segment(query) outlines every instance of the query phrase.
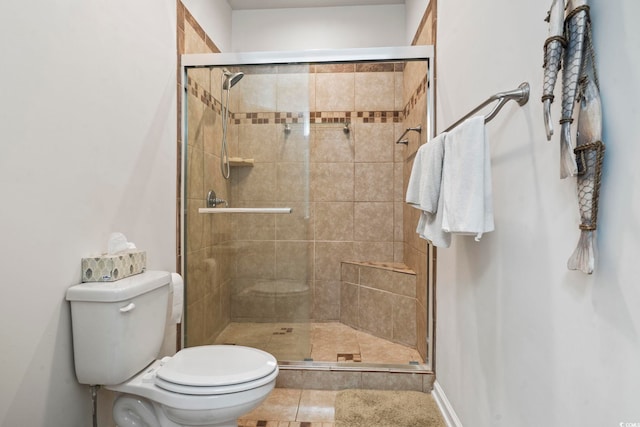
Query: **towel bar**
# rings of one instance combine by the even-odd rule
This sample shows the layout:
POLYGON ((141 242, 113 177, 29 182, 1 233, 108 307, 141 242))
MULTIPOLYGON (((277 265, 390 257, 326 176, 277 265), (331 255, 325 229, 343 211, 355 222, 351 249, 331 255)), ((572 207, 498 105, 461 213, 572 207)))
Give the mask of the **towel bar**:
POLYGON ((288 214, 292 213, 292 208, 199 208, 198 211, 200 213, 223 214, 224 213, 238 213, 247 214, 251 213, 258 214, 288 214))
POLYGON ((529 97, 530 87, 528 82, 521 83, 518 88, 510 91, 502 92, 493 95, 453 124, 447 128, 444 132, 447 132, 459 125, 467 119, 492 102, 499 101, 497 105, 493 109, 485 118, 485 123, 486 123, 493 119, 504 105, 504 104, 510 100, 516 100, 521 107, 528 102, 529 97))

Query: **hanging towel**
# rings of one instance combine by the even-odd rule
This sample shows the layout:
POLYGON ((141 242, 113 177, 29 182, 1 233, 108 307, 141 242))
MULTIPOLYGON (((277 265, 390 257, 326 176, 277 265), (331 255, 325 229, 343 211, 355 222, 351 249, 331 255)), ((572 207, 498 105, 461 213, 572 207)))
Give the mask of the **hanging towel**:
POLYGON ((479 241, 483 234, 494 230, 490 160, 489 148, 483 116, 477 116, 467 120, 449 132, 447 137, 443 163, 441 199, 443 197, 442 227, 445 232, 476 235, 475 240, 479 241))
POLYGON ((406 194, 406 202, 416 208, 427 212, 434 213, 437 211, 441 180, 444 150, 444 142, 446 138, 446 134, 444 133, 437 136, 427 143, 420 146, 416 154, 410 176, 406 194))
POLYGON ((446 132, 437 136, 419 148, 416 155, 408 184, 406 196, 406 203, 422 211, 416 230, 420 237, 431 241, 434 246, 441 247, 449 247, 451 239, 450 234, 443 231, 442 226, 442 199, 441 201, 442 171, 446 137, 446 132))
POLYGON ((422 211, 416 230, 420 237, 431 242, 434 246, 442 248, 448 248, 451 243, 451 233, 445 232, 442 227, 443 211, 442 206, 443 202, 443 198, 440 196, 437 213, 433 213, 422 211))

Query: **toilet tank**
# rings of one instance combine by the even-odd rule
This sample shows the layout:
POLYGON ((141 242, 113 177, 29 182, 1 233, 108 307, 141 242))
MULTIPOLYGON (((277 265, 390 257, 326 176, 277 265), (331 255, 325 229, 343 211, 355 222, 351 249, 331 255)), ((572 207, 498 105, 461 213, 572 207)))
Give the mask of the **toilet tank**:
POLYGON ((163 342, 171 278, 170 272, 148 271, 113 282, 98 282, 84 283, 70 287, 67 291, 66 298, 70 303, 71 309, 75 370, 78 381, 82 384, 99 385, 115 385, 123 382, 144 368, 156 358, 163 342))

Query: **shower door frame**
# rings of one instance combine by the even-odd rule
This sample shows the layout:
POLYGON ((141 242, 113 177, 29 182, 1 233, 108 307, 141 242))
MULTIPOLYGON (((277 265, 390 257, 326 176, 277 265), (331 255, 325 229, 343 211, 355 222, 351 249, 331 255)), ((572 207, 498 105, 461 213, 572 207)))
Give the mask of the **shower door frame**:
MULTIPOLYGON (((182 142, 181 153, 182 158, 180 196, 180 240, 185 238, 185 225, 184 216, 186 209, 184 190, 186 175, 185 164, 186 160, 187 122, 188 113, 187 106, 187 71, 192 68, 278 64, 322 63, 343 62, 424 60, 428 62, 426 95, 427 111, 425 135, 427 141, 434 137, 435 109, 433 88, 434 80, 435 57, 433 45, 338 49, 325 49, 294 51, 271 51, 194 54, 181 54, 181 82, 183 90, 182 102, 181 133, 182 142)), ((428 255, 427 264, 429 265, 427 281, 428 305, 427 330, 427 355, 426 368, 434 371, 435 321, 435 283, 436 251, 430 244, 427 249, 428 255)), ((185 271, 185 254, 181 254, 181 271, 185 271)), ((181 347, 184 346, 184 329, 181 334, 181 347)))

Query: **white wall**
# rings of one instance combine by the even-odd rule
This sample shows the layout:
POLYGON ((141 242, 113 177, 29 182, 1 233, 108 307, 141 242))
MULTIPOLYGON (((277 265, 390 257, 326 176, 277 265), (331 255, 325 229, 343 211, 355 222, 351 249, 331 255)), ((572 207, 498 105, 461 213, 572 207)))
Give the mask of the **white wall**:
POLYGON ((85 427, 92 424, 88 388, 77 384, 73 367, 69 304, 64 300, 67 287, 80 282, 80 258, 104 250, 110 231, 121 231, 147 252, 149 269, 175 270, 176 128, 175 0, 145 0, 133 2, 126 1, 65 3, 44 1, 0 3, 0 15, 6 17, 0 30, 0 50, 2 54, 0 101, 0 238, 2 279, 0 305, 0 379, 0 425, 8 427, 31 426, 85 427))
POLYGON ((405 0, 405 45, 411 45, 425 12, 431 1, 429 0, 405 0))
POLYGON ((640 65, 640 37, 635 20, 640 14, 640 2, 592 0, 591 5, 604 114, 604 141, 607 147, 598 225, 600 258, 593 276, 567 270, 566 265, 579 236, 575 179, 559 180, 559 127, 561 90, 558 84, 553 113, 556 132, 551 143, 546 143, 540 98, 542 89, 542 48, 548 32, 544 18, 551 1, 535 2, 452 0, 438 3, 437 94, 438 129, 443 129, 495 92, 516 88, 523 80, 531 83, 532 94, 527 106, 508 105, 488 126, 491 143, 496 230, 477 243, 468 238, 455 238, 451 248, 438 251, 436 377, 465 427, 502 426, 618 426, 622 422, 640 423, 640 289, 637 260, 640 255, 640 174, 637 160, 640 156, 638 109, 640 65))
POLYGON ((235 10, 232 14, 232 48, 233 52, 255 51, 356 48, 365 47, 406 46, 404 20, 404 5, 378 5, 376 6, 357 6, 287 9, 235 10))
POLYGON ((231 18, 232 12, 231 8, 226 0, 183 0, 182 3, 197 20, 200 25, 207 34, 214 42, 221 52, 226 52, 231 51, 231 18))

